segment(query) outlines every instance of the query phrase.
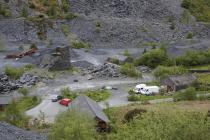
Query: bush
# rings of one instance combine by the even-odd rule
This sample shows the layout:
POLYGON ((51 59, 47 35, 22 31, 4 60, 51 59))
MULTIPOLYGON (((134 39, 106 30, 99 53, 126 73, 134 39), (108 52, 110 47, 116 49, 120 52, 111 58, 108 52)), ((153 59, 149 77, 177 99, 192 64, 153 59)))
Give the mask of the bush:
POLYGON ((179 66, 173 66, 169 67, 163 66, 158 66, 154 71, 154 75, 157 77, 164 78, 170 75, 174 75, 187 73, 187 69, 183 68, 185 67, 179 66))
POLYGON ((67 111, 67 112, 60 114, 57 118, 52 128, 52 130, 49 135, 49 140, 60 140, 58 139, 67 140, 92 140, 96 139, 96 134, 97 136, 96 130, 94 125, 95 125, 94 121, 91 119, 86 115, 73 111, 67 111))
POLYGON ((0 15, 4 16, 5 17, 10 17, 11 16, 11 12, 9 8, 10 7, 4 6, 1 4, 0 5, 0 15))
POLYGON ((138 116, 138 115, 134 118, 132 122, 128 123, 115 123, 115 127, 117 128, 115 134, 114 132, 109 134, 107 139, 110 140, 119 140, 126 139, 133 140, 137 139, 142 140, 205 140, 209 139, 210 135, 209 130, 209 121, 210 120, 206 121, 206 113, 195 112, 174 110, 173 108, 166 110, 165 108, 163 109, 157 109, 153 111, 149 111, 138 116))
POLYGON ((127 63, 123 65, 122 64, 120 70, 122 74, 127 75, 131 77, 140 77, 141 75, 141 73, 137 71, 134 65, 130 63, 127 63))
POLYGON ((9 105, 7 106, 3 112, 0 112, 0 120, 5 122, 10 123, 18 127, 25 128, 29 127, 27 126, 30 118, 25 115, 25 111, 32 108, 40 103, 40 100, 35 96, 31 96, 33 97, 24 97, 20 100, 18 101, 14 101, 9 105))
POLYGON ((192 39, 193 37, 193 33, 189 32, 191 33, 188 33, 186 38, 188 39, 192 39))
POLYGON ((17 79, 21 77, 25 71, 24 68, 16 68, 8 66, 6 66, 5 69, 5 74, 11 78, 13 79, 17 79))
POLYGON ((18 92, 25 96, 28 95, 29 91, 29 89, 24 87, 21 88, 20 89, 19 87, 18 92))
POLYGON ((9 66, 6 66, 4 71, 6 72, 4 73, 12 79, 17 79, 21 77, 25 72, 31 70, 33 67, 33 65, 25 65, 27 66, 17 68, 9 66))
POLYGON ((82 93, 83 94, 84 94, 90 98, 98 102, 103 101, 109 98, 111 94, 110 93, 108 90, 89 90, 82 93))
POLYGON ((30 47, 30 49, 38 49, 37 45, 34 43, 32 43, 30 47))
POLYGON ((139 58, 136 60, 135 61, 135 65, 137 66, 141 65, 145 65, 149 67, 154 68, 158 66, 159 65, 171 65, 172 62, 171 61, 169 58, 169 56, 167 54, 166 50, 163 48, 159 48, 157 49, 153 49, 145 53, 139 58))
POLYGON ((198 21, 200 21, 209 22, 210 20, 210 4, 209 0, 183 0, 182 5, 181 3, 182 7, 183 7, 189 10, 193 16, 195 16, 198 21))
POLYGON ((78 17, 78 15, 73 13, 66 13, 64 16, 65 19, 70 20, 71 20, 78 17))
POLYGON ((73 100, 78 96, 81 94, 85 95, 94 100, 98 102, 101 101, 103 101, 109 98, 111 94, 110 93, 108 90, 90 90, 84 91, 80 93, 79 93, 72 91, 68 88, 63 88, 62 90, 61 88, 61 92, 60 90, 62 96, 66 98, 68 98, 72 100, 73 100))
POLYGON ((141 95, 130 94, 128 97, 128 101, 135 101, 133 102, 137 101, 140 101, 141 99, 141 95))
POLYGON ((131 110, 127 112, 124 116, 124 119, 129 122, 135 118, 135 117, 140 115, 141 117, 142 114, 148 112, 146 110, 142 109, 136 109, 138 108, 131 110))
POLYGON ((110 56, 107 60, 108 62, 119 65, 120 63, 119 59, 115 58, 110 58, 110 56))
POLYGON ((174 98, 176 101, 187 100, 196 100, 197 99, 196 94, 195 88, 190 87, 188 88, 183 92, 177 93, 174 97, 174 98))
POLYGON ((69 26, 67 25, 63 25, 62 24, 61 29, 65 36, 67 36, 69 33, 69 26))
POLYGON ((28 17, 28 9, 25 7, 24 6, 21 10, 21 16, 24 17, 28 17))
POLYGON ((127 50, 129 49, 125 49, 123 55, 129 57, 130 55, 129 51, 127 50))
POLYGON ((62 96, 64 97, 72 100, 76 98, 79 94, 70 90, 69 88, 62 88, 61 91, 60 91, 62 96))
POLYGON ((88 44, 78 40, 77 40, 73 42, 72 47, 76 49, 86 48, 90 48, 90 44, 88 44))
POLYGON ((177 65, 180 65, 188 67, 189 66, 195 66, 209 64, 210 62, 210 50, 206 51, 188 51, 185 55, 177 57, 176 60, 177 65))

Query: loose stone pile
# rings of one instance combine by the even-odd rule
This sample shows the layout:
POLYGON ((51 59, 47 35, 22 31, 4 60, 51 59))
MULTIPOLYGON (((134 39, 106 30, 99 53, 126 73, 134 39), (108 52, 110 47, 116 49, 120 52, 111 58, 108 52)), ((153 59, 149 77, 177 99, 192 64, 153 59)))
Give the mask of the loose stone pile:
POLYGON ((25 87, 32 87, 30 86, 34 85, 40 81, 40 78, 31 74, 24 74, 19 78, 21 79, 15 80, 10 80, 8 76, 5 74, 0 74, 0 94, 8 93, 9 92, 13 90, 15 90, 19 88, 24 86, 25 87))
POLYGON ((29 131, 26 131, 11 125, 6 123, 0 123, 0 139, 3 140, 47 140, 47 137, 45 136, 39 135, 29 131))
POLYGON ((16 84, 10 81, 7 75, 3 74, 1 74, 0 77, 0 94, 4 93, 17 89, 18 87, 16 84))
POLYGON ((120 70, 120 66, 116 65, 117 64, 107 63, 103 63, 105 64, 96 67, 92 67, 88 69, 89 73, 87 73, 91 75, 95 78, 108 78, 106 77, 110 78, 119 77, 121 76, 120 70))

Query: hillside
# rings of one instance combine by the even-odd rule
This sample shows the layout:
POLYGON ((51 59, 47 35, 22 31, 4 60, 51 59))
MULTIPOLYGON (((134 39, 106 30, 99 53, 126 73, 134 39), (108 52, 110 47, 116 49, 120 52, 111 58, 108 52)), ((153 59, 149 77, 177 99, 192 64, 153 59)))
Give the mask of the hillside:
POLYGON ((94 47, 138 47, 146 43, 158 43, 163 42, 168 44, 177 45, 175 44, 188 45, 186 41, 189 34, 193 34, 193 38, 198 44, 201 40, 209 38, 209 28, 207 24, 199 23, 190 14, 190 13, 181 7, 181 0, 162 0, 158 1, 154 0, 134 0, 130 1, 126 0, 80 0, 58 1, 51 0, 51 5, 38 2, 40 0, 30 0, 27 2, 20 0, 18 2, 9 0, 10 3, 0 2, 10 10, 10 16, 4 16, 0 21, 0 26, 1 30, 0 33, 3 39, 10 43, 10 46, 14 46, 14 43, 19 44, 38 43, 42 46, 53 45, 69 45, 69 42, 76 40, 81 40, 89 44, 94 47), (43 14, 45 15, 42 20, 36 17, 43 14), (24 13, 28 16, 23 18, 24 13), (30 4, 33 2, 37 4, 34 5, 30 4))

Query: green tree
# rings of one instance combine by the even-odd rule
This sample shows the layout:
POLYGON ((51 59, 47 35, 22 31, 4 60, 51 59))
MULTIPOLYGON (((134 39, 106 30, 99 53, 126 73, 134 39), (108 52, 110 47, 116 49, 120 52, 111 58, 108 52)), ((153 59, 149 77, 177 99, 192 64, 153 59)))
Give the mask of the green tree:
POLYGON ((54 125, 53 126, 52 130, 49 135, 49 140, 94 140, 96 136, 96 130, 94 126, 94 121, 89 118, 87 117, 89 116, 73 111, 67 111, 67 112, 60 114, 56 120, 54 125))

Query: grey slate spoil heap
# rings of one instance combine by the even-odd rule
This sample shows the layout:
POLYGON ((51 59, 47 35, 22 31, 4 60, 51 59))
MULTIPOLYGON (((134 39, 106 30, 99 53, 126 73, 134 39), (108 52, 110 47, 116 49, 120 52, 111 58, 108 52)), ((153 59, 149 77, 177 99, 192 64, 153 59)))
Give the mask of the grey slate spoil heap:
POLYGON ((30 87, 34 85, 40 81, 40 78, 31 74, 26 74, 28 73, 24 74, 19 78, 21 79, 15 80, 13 81, 9 79, 9 77, 5 74, 0 74, 0 94, 8 93, 9 92, 13 90, 15 90, 19 88, 24 86, 25 87, 30 87))
POLYGON ((16 89, 19 87, 17 85, 9 80, 8 76, 4 74, 0 74, 0 94, 5 93, 16 89))
POLYGON ((0 140, 47 140, 47 137, 45 136, 41 136, 43 135, 36 134, 32 132, 23 130, 21 129, 6 123, 0 122, 0 140))
POLYGON ((121 76, 120 70, 120 66, 116 65, 117 64, 107 63, 103 63, 105 64, 95 67, 89 68, 88 71, 89 69, 89 74, 96 78, 108 78, 106 77, 110 78, 119 77, 121 76))

